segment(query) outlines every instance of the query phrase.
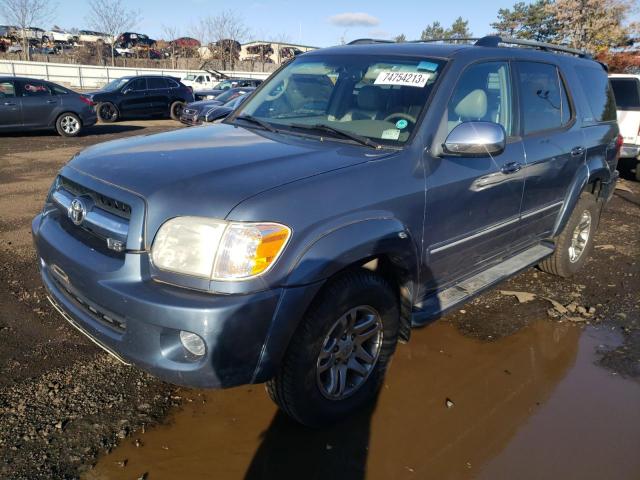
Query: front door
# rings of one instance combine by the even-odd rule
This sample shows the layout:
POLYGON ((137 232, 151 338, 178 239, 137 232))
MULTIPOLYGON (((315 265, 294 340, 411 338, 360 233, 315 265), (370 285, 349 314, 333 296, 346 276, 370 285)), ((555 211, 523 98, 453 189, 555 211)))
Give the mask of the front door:
POLYGON ((159 76, 157 77, 148 77, 147 82, 148 91, 149 113, 156 114, 166 114, 169 110, 169 91, 166 79, 159 76))
POLYGON ((148 114, 148 110, 149 106, 147 90, 147 81, 145 77, 132 79, 122 90, 122 99, 120 103, 120 111, 123 116, 131 116, 144 115, 148 114))
POLYGON ((426 158, 426 174, 425 263, 427 271, 425 277, 427 290, 443 287, 491 262, 496 262, 508 254, 514 240, 513 234, 518 223, 524 183, 521 167, 524 161, 524 153, 521 139, 515 135, 517 121, 514 114, 511 69, 508 62, 496 61, 471 65, 461 75, 450 98, 444 120, 449 133, 462 122, 485 121, 497 123, 503 126, 507 135, 506 150, 499 155, 482 157, 448 156, 426 158))
POLYGON ((15 82, 4 80, 0 82, 0 129, 5 129, 22 126, 21 107, 21 99, 17 96, 15 82))

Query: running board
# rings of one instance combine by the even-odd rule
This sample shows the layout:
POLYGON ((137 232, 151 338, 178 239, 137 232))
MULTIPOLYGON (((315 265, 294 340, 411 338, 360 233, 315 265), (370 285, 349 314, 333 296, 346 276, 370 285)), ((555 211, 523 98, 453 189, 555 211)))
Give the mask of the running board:
POLYGON ((465 280, 458 284, 431 295, 415 305, 412 317, 412 326, 420 326, 435 318, 439 317, 447 311, 469 300, 490 287, 539 262, 546 257, 552 254, 554 249, 551 245, 538 244, 504 261, 465 280))

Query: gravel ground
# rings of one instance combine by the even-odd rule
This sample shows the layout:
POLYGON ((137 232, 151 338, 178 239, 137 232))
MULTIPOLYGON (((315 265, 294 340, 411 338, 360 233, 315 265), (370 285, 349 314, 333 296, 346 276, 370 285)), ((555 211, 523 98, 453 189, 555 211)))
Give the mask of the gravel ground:
MULTIPOLYGON (((87 145, 124 136, 153 133, 179 127, 173 121, 142 121, 96 126, 79 139, 64 139, 46 133, 0 136, 0 303, 4 306, 0 311, 0 477, 16 479, 75 478, 93 465, 98 454, 108 450, 121 439, 164 418, 168 409, 180 403, 179 391, 135 369, 117 363, 65 323, 47 304, 38 276, 35 256, 30 237, 30 221, 40 208, 47 190, 57 170, 75 153, 87 145)), ((626 180, 605 210, 592 259, 582 273, 569 280, 559 279, 532 268, 444 318, 466 335, 490 341, 516 332, 533 318, 548 317, 549 321, 605 324, 623 333, 625 343, 613 351, 603 352, 600 360, 603 366, 629 377, 640 377, 640 184, 626 180)))

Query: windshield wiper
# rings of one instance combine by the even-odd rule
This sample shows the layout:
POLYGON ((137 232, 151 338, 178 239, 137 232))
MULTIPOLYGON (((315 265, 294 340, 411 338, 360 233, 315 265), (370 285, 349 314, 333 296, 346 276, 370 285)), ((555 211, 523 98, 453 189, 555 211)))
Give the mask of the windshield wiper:
POLYGON ((236 120, 243 120, 257 125, 271 132, 277 133, 279 131, 270 124, 251 115, 246 114, 236 117, 236 120))
POLYGON ((325 124, 316 124, 312 125, 300 124, 290 124, 290 127, 299 129, 320 131, 322 132, 331 133, 342 137, 347 138, 369 147, 377 149, 383 148, 382 145, 366 137, 332 127, 325 124))

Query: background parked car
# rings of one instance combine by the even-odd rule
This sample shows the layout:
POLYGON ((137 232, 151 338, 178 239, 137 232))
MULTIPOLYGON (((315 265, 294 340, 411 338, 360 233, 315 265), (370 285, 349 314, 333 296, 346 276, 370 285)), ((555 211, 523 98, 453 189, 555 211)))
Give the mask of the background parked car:
POLYGON ((248 92, 237 96, 223 104, 215 100, 211 100, 197 101, 187 105, 184 109, 180 118, 180 122, 191 126, 214 122, 224 118, 237 108, 249 97, 248 92))
POLYGON ((214 99, 228 89, 240 87, 257 87, 264 81, 260 79, 233 78, 231 79, 227 79, 220 82, 212 89, 198 92, 195 97, 199 96, 203 99, 214 99))
POLYGON ((95 31, 85 30, 80 30, 78 33, 78 41, 85 43, 95 43, 99 41, 106 43, 111 43, 112 37, 105 33, 95 31))
POLYGON ((164 76, 130 76, 114 80, 98 91, 86 94, 88 98, 96 104, 96 111, 100 119, 105 122, 113 122, 122 118, 143 116, 170 115, 174 120, 179 120, 184 105, 194 101, 193 92, 176 78, 164 76))
POLYGON ((622 167, 628 165, 635 174, 636 179, 640 181, 640 75, 622 74, 610 76, 610 81, 615 95, 617 107, 617 118, 621 134, 623 137, 623 144, 620 155, 620 163, 622 167))
POLYGON ((215 99, 220 95, 229 89, 241 87, 251 87, 255 88, 261 84, 263 80, 259 79, 229 79, 219 82, 213 89, 207 90, 202 90, 194 92, 196 100, 210 100, 215 99))
POLYGON ((195 91, 210 90, 214 89, 220 82, 212 75, 208 73, 191 73, 193 74, 188 74, 181 79, 182 83, 191 88, 195 91))
POLYGON ((116 42, 120 45, 125 48, 131 48, 137 46, 144 46, 151 47, 155 45, 156 41, 148 37, 147 35, 133 32, 124 32, 117 38, 116 42))
POLYGON ((0 77, 0 131, 15 131, 41 129, 55 129, 60 135, 69 137, 76 136, 85 128, 96 123, 97 118, 91 101, 85 97, 61 86, 47 81, 16 77, 0 77))
POLYGON ((51 42, 59 44, 70 44, 76 42, 77 38, 74 34, 65 31, 59 28, 54 27, 49 31, 43 33, 42 42, 45 43, 51 42))

